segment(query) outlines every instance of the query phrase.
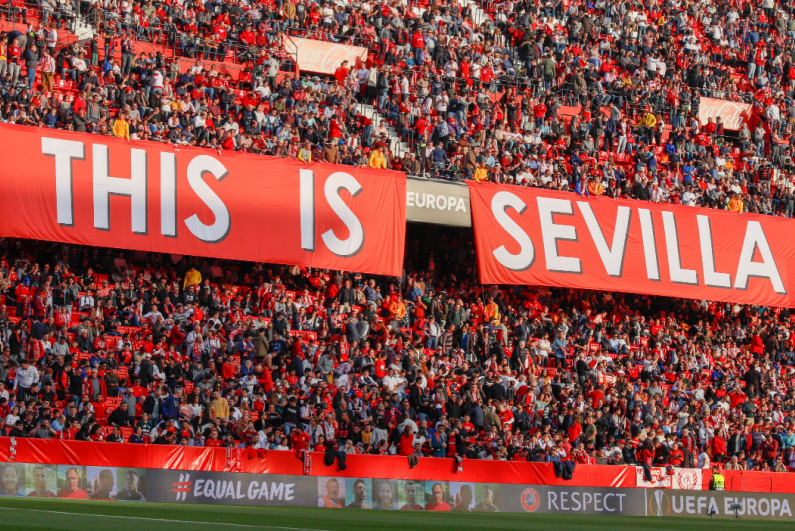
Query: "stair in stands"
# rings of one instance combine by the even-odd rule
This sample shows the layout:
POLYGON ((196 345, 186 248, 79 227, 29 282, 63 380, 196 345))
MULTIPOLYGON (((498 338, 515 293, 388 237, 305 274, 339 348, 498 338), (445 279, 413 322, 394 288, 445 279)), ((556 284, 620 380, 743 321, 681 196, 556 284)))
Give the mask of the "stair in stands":
POLYGON ((472 18, 475 25, 479 27, 482 24, 491 19, 488 15, 481 7, 479 3, 475 0, 460 0, 461 5, 464 7, 469 7, 471 11, 472 18))
MULTIPOLYGON (((394 157, 402 158, 405 154, 410 152, 410 149, 406 143, 402 141, 399 133, 393 128, 387 125, 388 136, 389 140, 389 147, 394 157)), ((364 103, 357 103, 357 112, 368 118, 376 125, 382 121, 387 124, 385 119, 372 105, 364 103)))

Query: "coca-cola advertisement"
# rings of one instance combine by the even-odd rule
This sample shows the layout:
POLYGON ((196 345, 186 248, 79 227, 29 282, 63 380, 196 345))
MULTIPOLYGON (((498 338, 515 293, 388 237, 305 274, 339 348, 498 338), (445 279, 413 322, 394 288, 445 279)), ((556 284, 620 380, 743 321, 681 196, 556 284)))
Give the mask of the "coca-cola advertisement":
POLYGON ((698 117, 702 125, 707 123, 709 118, 715 119, 719 116, 726 130, 739 131, 744 123, 749 123, 749 127, 751 126, 750 121, 752 114, 752 106, 746 103, 710 98, 700 98, 699 113, 698 117))
POLYGON ((328 42, 285 36, 283 42, 288 53, 295 54, 299 69, 303 71, 327 74, 333 74, 343 61, 348 61, 349 65, 353 65, 358 57, 364 62, 367 57, 367 48, 352 46, 328 42))

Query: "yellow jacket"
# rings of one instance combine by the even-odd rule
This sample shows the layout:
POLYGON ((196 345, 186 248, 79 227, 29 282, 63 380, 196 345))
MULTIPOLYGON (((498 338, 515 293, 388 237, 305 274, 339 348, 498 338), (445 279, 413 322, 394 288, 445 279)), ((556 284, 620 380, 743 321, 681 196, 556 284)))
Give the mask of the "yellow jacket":
POLYGON ((476 168, 474 174, 474 180, 479 183, 480 183, 484 182, 488 180, 488 172, 486 168, 476 168))
POLYGON ((201 273, 197 270, 189 270, 185 275, 183 285, 183 289, 187 288, 188 286, 201 284, 202 278, 201 273))
POLYGON ((652 128, 656 126, 657 122, 657 121, 656 117, 651 113, 649 113, 644 117, 643 121, 643 125, 648 128, 652 128))
POLYGON ((369 167, 377 169, 386 169, 387 167, 386 158, 381 150, 376 149, 371 152, 369 159, 369 167))
POLYGON ((211 418, 229 418, 230 410, 228 402, 225 398, 219 397, 218 399, 214 400, 210 403, 209 408, 211 414, 211 418))
POLYGON ((739 212, 741 213, 743 211, 744 205, 743 201, 740 199, 735 197, 730 199, 728 203, 728 208, 730 211, 739 212))
POLYGON ((299 149, 297 154, 297 158, 303 162, 311 162, 312 156, 312 154, 311 149, 302 148, 300 149, 299 149))
POLYGON ((130 139, 129 130, 129 123, 122 118, 117 118, 113 124, 113 135, 117 137, 121 138, 130 139))

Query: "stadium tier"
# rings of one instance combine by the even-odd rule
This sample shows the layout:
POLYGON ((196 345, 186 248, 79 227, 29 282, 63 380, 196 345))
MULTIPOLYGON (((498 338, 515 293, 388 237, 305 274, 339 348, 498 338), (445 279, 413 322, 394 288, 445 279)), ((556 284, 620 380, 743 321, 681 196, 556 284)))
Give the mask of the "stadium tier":
POLYGON ((0 6, 1 137, 8 162, 0 174, 0 340, 0 436, 304 452, 323 451, 340 460, 351 454, 642 466, 650 483, 652 468, 795 471, 795 349, 792 338, 795 284, 793 145, 795 66, 793 7, 779 2, 538 2, 496 3, 304 2, 13 2, 0 6))

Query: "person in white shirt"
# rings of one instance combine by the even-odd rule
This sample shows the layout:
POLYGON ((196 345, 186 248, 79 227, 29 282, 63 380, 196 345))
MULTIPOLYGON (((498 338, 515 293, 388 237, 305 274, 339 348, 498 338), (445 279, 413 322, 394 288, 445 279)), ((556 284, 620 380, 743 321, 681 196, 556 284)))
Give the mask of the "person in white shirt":
POLYGON ((707 447, 703 446, 698 456, 697 461, 697 468, 702 469, 709 469, 711 462, 709 455, 707 453, 707 447))
POLYGON ((86 311, 90 312, 95 306, 95 300, 93 296, 93 292, 89 291, 84 295, 79 298, 79 311, 86 311))
POLYGON ((35 366, 30 365, 27 360, 23 360, 19 369, 17 370, 14 382, 14 390, 17 390, 18 396, 23 394, 35 384, 39 383, 40 379, 39 372, 35 366))
POLYGON ((398 386, 405 382, 404 378, 399 377, 396 370, 393 369, 383 378, 382 383, 387 390, 391 393, 395 392, 398 386))

